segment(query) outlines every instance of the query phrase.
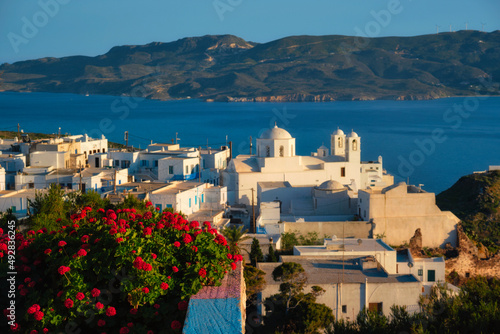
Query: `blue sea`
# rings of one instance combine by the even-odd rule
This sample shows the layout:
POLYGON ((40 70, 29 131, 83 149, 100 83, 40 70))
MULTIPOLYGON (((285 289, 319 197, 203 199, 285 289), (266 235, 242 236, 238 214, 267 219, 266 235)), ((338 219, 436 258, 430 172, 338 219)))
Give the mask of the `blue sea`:
POLYGON ((94 137, 104 134, 110 141, 124 143, 124 132, 129 131, 129 144, 144 148, 151 142, 169 142, 178 135, 180 145, 200 147, 225 145, 227 141, 233 141, 233 155, 249 153, 250 135, 255 146, 255 139, 266 129, 276 124, 288 130, 296 140, 296 150, 298 155, 308 155, 323 144, 329 146, 330 134, 339 127, 347 133, 353 130, 361 137, 362 160, 375 160, 382 155, 385 169, 395 176, 397 181, 409 180, 413 184, 423 184, 425 190, 439 193, 449 187, 463 175, 487 169, 489 165, 500 165, 500 97, 486 97, 450 98, 426 101, 355 101, 319 103, 208 103, 196 100, 160 101, 111 96, 40 93, 17 93, 5 92, 0 94, 0 130, 17 130, 18 123, 25 132, 57 133, 61 127, 61 134, 77 134, 85 132, 94 137))

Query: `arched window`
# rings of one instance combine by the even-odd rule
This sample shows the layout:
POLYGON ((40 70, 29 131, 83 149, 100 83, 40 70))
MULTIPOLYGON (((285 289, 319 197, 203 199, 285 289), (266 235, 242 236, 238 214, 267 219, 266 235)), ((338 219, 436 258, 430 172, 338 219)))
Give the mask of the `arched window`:
POLYGON ((280 157, 284 157, 284 146, 280 146, 279 151, 279 155, 280 157))
POLYGON ((268 146, 266 146, 266 157, 270 157, 270 147, 268 146))
POLYGON ((356 151, 358 147, 357 142, 358 141, 354 140, 353 139, 352 146, 353 151, 356 151))
POLYGON ((343 142, 341 137, 339 137, 338 140, 338 147, 341 148, 343 147, 343 142))
POLYGON ((323 156, 326 156, 326 150, 323 150, 323 156))

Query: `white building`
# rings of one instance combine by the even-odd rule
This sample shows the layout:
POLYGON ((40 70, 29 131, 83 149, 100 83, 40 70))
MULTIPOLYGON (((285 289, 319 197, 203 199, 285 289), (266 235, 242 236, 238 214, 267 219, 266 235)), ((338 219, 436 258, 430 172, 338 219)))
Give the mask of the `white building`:
POLYGON ((384 174, 381 157, 378 161, 361 162, 361 138, 353 131, 347 136, 339 129, 331 135, 331 155, 326 147, 321 147, 311 156, 297 156, 295 153, 296 141, 286 130, 275 127, 264 132, 257 140, 257 155, 240 155, 230 162, 227 169, 223 174, 224 184, 228 186, 230 198, 230 204, 241 204, 252 205, 252 188, 254 195, 254 202, 257 203, 257 187, 259 182, 288 182, 292 187, 306 186, 313 187, 330 180, 336 181, 342 185, 349 186, 352 191, 356 192, 369 186, 386 186, 392 184, 392 177, 384 174))
POLYGON ((6 173, 4 168, 0 166, 0 191, 5 190, 6 190, 6 173))
POLYGON ((435 194, 427 192, 415 186, 408 186, 404 182, 384 188, 372 188, 358 191, 358 214, 363 220, 372 222, 374 226, 373 235, 384 235, 384 241, 393 245, 400 245, 409 241, 418 227, 422 230, 422 246, 427 247, 442 247, 449 242, 455 247, 457 240, 456 226, 460 219, 448 211, 441 211, 435 203, 435 194))
POLYGON ((225 208, 225 204, 227 197, 227 191, 225 187, 217 187, 206 183, 194 182, 187 182, 175 181, 159 189, 149 192, 149 200, 160 210, 167 208, 171 208, 177 212, 182 212, 183 214, 190 215, 201 210, 206 210, 221 211, 225 208))

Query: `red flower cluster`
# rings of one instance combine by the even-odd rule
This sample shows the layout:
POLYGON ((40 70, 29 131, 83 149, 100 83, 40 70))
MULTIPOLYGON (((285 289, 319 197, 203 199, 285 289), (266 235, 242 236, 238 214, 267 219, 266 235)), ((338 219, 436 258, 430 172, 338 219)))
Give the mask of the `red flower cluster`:
POLYGON ((207 274, 207 273, 205 268, 201 268, 198 273, 199 276, 203 278, 205 278, 207 274))
POLYGON ((76 299, 81 301, 82 300, 85 298, 85 294, 81 292, 78 292, 76 295, 76 299))
POLYGON ((106 311, 106 315, 109 317, 116 315, 116 309, 113 307, 108 307, 108 309, 106 311))
POLYGON ((174 330, 178 330, 182 328, 182 324, 179 321, 175 320, 171 322, 171 328, 174 330))
POLYGON ((91 296, 94 297, 98 297, 100 294, 100 290, 96 288, 95 288, 91 290, 91 296))
POLYGON ((169 286, 167 283, 163 282, 160 284, 160 288, 163 290, 167 290, 169 286))
POLYGON ((184 300, 178 303, 178 310, 181 310, 182 311, 187 309, 188 307, 188 302, 184 300))
POLYGON ((27 313, 29 314, 33 314, 37 312, 38 311, 40 311, 40 306, 37 304, 33 304, 32 306, 28 308, 27 313))
POLYGON ((137 269, 147 271, 152 271, 153 268, 152 265, 144 261, 143 260, 142 258, 138 256, 135 260, 134 259, 133 266, 137 269))
POLYGON ((65 300, 64 304, 66 308, 72 308, 74 305, 73 299, 72 301, 69 297, 68 299, 65 300))
POLYGON ((224 246, 228 245, 227 244, 227 241, 224 236, 220 235, 217 235, 215 238, 215 242, 224 246))
POLYGON ((60 266, 58 269, 58 271, 60 275, 64 275, 66 272, 70 271, 70 267, 64 266, 60 266))
POLYGON ((78 256, 82 257, 87 255, 87 251, 83 249, 79 249, 77 253, 78 256))
POLYGON ((152 235, 152 229, 150 227, 146 227, 143 232, 144 236, 148 236, 152 235))
POLYGON ((190 234, 185 234, 183 238, 184 243, 187 244, 193 241, 193 239, 190 234))

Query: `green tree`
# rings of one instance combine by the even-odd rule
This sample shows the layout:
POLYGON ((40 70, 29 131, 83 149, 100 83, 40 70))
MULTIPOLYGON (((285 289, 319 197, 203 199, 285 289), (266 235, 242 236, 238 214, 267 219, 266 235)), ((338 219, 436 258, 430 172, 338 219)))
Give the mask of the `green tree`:
POLYGON ((286 308, 285 309, 285 314, 287 315, 290 309, 297 306, 300 301, 300 299, 295 298, 301 293, 307 280, 307 276, 303 267, 299 263, 291 262, 286 262, 273 269, 272 275, 274 280, 282 282, 280 285, 280 293, 284 300, 286 308))
POLYGON ((250 254, 249 255, 251 263, 255 268, 257 264, 257 262, 262 262, 264 258, 260 245, 259 241, 258 239, 254 237, 252 241, 250 254))
POLYGON ((267 258, 267 262, 278 262, 276 254, 274 250, 274 248, 272 244, 270 244, 269 247, 267 258))
POLYGON ((241 250, 238 244, 239 243, 245 240, 251 239, 250 238, 250 236, 245 236, 245 234, 249 231, 247 230, 243 230, 243 226, 238 227, 234 226, 230 227, 227 227, 222 230, 222 233, 225 237, 227 241, 230 248, 230 252, 233 254, 241 254, 241 250))
POLYGON ((286 232, 281 234, 281 249, 284 251, 292 251, 294 246, 299 244, 299 242, 295 233, 293 232, 286 232))

